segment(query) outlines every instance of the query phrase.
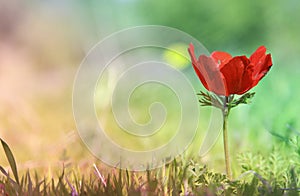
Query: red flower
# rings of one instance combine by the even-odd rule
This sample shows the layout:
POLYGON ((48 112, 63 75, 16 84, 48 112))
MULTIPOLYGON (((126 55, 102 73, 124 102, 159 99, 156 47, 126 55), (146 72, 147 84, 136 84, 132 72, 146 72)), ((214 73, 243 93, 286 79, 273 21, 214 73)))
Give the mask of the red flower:
POLYGON ((239 56, 233 57, 229 54, 225 52, 215 51, 210 55, 212 56, 200 55, 198 61, 196 58, 194 52, 194 47, 191 43, 188 49, 191 58, 193 67, 200 80, 206 89, 220 95, 228 96, 232 94, 243 94, 258 84, 258 82, 262 79, 272 66, 271 54, 266 54, 266 49, 264 46, 260 46, 248 59, 246 56, 239 56))

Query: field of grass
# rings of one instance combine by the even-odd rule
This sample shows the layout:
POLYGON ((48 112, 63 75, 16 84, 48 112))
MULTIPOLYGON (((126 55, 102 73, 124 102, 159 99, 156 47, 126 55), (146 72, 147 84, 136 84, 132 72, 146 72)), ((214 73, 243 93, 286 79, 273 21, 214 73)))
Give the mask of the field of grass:
MULTIPOLYGON (((293 0, 240 1, 236 0, 229 2, 197 0, 179 1, 175 3, 171 0, 161 1, 121 0, 80 2, 40 1, 21 2, 0 0, 0 138, 2 142, 0 146, 0 195, 205 195, 300 195, 300 141, 299 100, 300 94, 299 81, 299 52, 300 30, 298 22, 300 17, 300 2, 293 0), (72 98, 73 87, 78 67, 90 49, 103 38, 123 29, 147 24, 164 25, 186 32, 202 43, 209 51, 220 50, 226 51, 234 55, 250 54, 261 45, 265 45, 272 56, 274 64, 270 71, 252 91, 256 93, 251 103, 232 109, 228 123, 229 146, 233 176, 233 181, 226 178, 223 145, 221 134, 208 153, 200 157, 199 152, 208 127, 213 117, 211 108, 199 106, 200 115, 198 128, 194 140, 187 150, 173 160, 156 169, 140 172, 123 170, 107 165, 91 153, 81 138, 73 117, 72 98)), ((95 91, 95 112, 111 139, 123 147, 135 150, 147 150, 166 143, 174 133, 181 118, 179 99, 170 88, 156 83, 146 84, 135 89, 128 103, 132 117, 137 124, 144 124, 150 121, 149 107, 153 102, 160 101, 167 111, 166 122, 158 134, 144 138, 136 138, 126 132, 117 124, 110 106, 110 100, 113 89, 110 83, 109 73, 104 73, 103 83, 104 87, 96 86, 95 91)), ((141 53, 159 56, 162 61, 180 70, 190 81, 197 93, 205 90, 193 70, 189 60, 171 51, 155 51, 144 49, 141 53)), ((174 43, 169 47, 187 54, 188 43, 174 43)), ((127 51, 126 55, 140 56, 139 51, 127 51)), ((125 70, 112 69, 113 80, 117 78, 114 74, 125 70)), ((193 114, 187 114, 189 118, 193 118, 193 114)))
POLYGON ((299 187, 300 183, 298 177, 300 173, 300 152, 294 152, 294 147, 289 147, 290 154, 283 156, 280 150, 274 149, 266 159, 262 154, 242 153, 238 159, 243 172, 238 177, 233 180, 227 179, 226 175, 221 173, 216 172, 207 166, 199 164, 199 160, 193 160, 183 156, 158 169, 141 172, 136 172, 111 168, 107 168, 100 163, 95 163, 84 171, 77 168, 73 165, 63 164, 62 168, 55 171, 56 175, 47 177, 39 175, 36 171, 28 171, 20 176, 14 157, 8 145, 1 139, 2 145, 11 168, 11 173, 9 173, 0 165, 0 169, 2 176, 0 179, 0 191, 1 195, 104 195, 298 195, 300 190, 299 187), (291 155, 296 158, 294 160, 290 159, 291 155))

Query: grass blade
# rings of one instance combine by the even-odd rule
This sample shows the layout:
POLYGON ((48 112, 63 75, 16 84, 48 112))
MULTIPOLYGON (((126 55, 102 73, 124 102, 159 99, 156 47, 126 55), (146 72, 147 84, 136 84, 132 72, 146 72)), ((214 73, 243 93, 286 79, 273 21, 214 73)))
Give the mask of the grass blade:
POLYGON ((0 138, 2 146, 4 150, 8 161, 11 168, 16 181, 19 186, 19 183, 20 185, 19 180, 17 169, 17 166, 12 152, 7 144, 1 139, 0 138))

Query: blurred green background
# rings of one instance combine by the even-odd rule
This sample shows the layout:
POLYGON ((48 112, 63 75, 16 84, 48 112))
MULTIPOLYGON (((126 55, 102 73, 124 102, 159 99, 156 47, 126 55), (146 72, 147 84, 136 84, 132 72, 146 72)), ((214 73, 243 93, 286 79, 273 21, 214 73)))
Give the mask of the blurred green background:
MULTIPOLYGON (((226 51, 234 55, 245 54, 249 56, 259 45, 265 45, 272 55, 274 64, 270 72, 254 90, 256 94, 251 105, 243 106, 233 110, 230 117, 229 130, 231 152, 234 156, 245 151, 259 151, 267 154, 272 147, 277 145, 277 140, 269 132, 276 132, 283 135, 287 135, 287 124, 292 124, 294 132, 300 133, 298 112, 300 108, 299 104, 300 90, 298 86, 299 82, 300 26, 300 2, 296 0, 237 1, 239 0, 221 1, 187 0, 183 1, 166 0, 162 1, 130 0, 92 1, 10 1, 0 0, 0 136, 10 144, 15 153, 21 169, 53 166, 58 164, 58 160, 78 161, 83 166, 93 157, 88 153, 78 136, 72 114, 72 87, 77 68, 85 55, 94 44, 114 32, 139 25, 163 25, 176 28, 189 34, 196 38, 210 51, 219 50, 226 51)), ((202 159, 203 163, 208 163, 214 168, 223 169, 223 159, 222 142, 220 138, 218 143, 207 156, 202 159)), ((193 71, 190 64, 182 70, 187 72, 192 79, 198 91, 204 90, 193 71)), ((202 119, 199 133, 195 143, 201 142, 203 138, 203 130, 207 125, 209 118, 209 112, 202 109, 207 116, 202 119)), ((3 152, 0 152, 0 164, 7 164, 3 158, 3 152)), ((107 114, 109 123, 112 116, 108 109, 107 114)), ((137 109, 141 103, 136 101, 137 109)), ((142 115, 141 122, 145 120, 142 115)))

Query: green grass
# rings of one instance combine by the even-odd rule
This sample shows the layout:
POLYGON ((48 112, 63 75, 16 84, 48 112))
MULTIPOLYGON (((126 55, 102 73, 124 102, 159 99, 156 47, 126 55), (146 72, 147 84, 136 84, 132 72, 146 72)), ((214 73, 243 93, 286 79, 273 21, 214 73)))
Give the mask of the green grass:
POLYGON ((55 177, 42 177, 34 171, 28 171, 20 177, 13 154, 8 145, 1 139, 2 145, 9 163, 13 176, 11 176, 1 165, 0 170, 2 174, 0 178, 0 194, 3 195, 102 195, 285 195, 298 195, 299 191, 300 183, 298 176, 300 176, 300 155, 298 150, 300 146, 293 143, 298 140, 298 136, 285 139, 290 142, 286 143, 278 142, 282 144, 282 148, 274 148, 268 156, 262 154, 247 152, 239 155, 238 161, 243 172, 232 181, 228 180, 225 174, 219 173, 201 164, 201 160, 187 160, 186 156, 179 157, 172 162, 160 168, 154 170, 143 172, 136 172, 124 170, 120 170, 115 168, 105 169, 99 164, 90 165, 89 172, 79 170, 71 166, 61 168, 55 177), (290 153, 286 154, 287 148, 290 153))

